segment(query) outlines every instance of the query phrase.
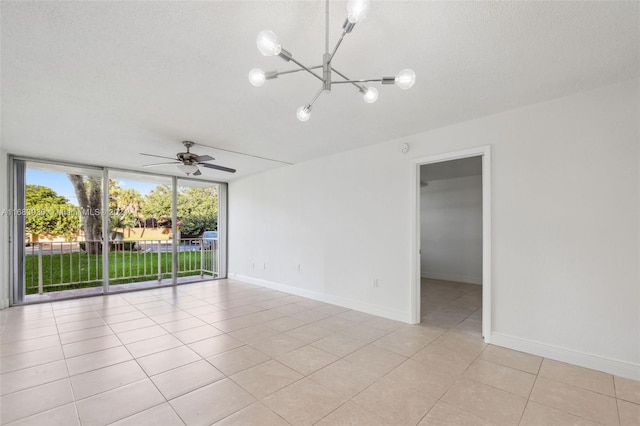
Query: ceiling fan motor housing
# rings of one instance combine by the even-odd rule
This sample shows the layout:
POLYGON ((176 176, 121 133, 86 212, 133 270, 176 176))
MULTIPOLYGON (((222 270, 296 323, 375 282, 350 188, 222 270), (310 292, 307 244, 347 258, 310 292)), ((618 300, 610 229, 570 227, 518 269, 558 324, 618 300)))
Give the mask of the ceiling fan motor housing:
POLYGON ((179 160, 185 164, 191 164, 195 163, 198 156, 192 153, 188 152, 183 152, 185 153, 178 153, 177 156, 178 160, 179 160))

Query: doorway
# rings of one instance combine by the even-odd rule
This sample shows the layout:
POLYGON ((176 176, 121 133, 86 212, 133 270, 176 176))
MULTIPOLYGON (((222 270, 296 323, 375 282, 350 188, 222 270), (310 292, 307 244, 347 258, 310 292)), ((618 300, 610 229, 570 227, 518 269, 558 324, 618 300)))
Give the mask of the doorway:
POLYGON ((491 270, 490 147, 483 147, 422 158, 414 160, 415 210, 415 257, 412 319, 414 323, 424 322, 445 328, 457 327, 472 334, 482 334, 486 342, 490 342, 491 320, 491 270))
POLYGON ((482 157, 477 156, 420 165, 420 179, 421 313, 421 321, 427 324, 479 336, 481 335, 482 287, 482 157))

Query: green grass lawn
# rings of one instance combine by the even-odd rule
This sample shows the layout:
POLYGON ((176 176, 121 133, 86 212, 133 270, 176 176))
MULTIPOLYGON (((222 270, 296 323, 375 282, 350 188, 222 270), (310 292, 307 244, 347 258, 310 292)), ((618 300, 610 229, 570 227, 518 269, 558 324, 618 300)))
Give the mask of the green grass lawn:
MULTIPOLYGON (((102 265, 102 255, 88 255, 84 253, 65 253, 42 255, 43 285, 45 292, 79 288, 101 286, 103 274, 102 265)), ((171 252, 156 253, 126 252, 109 252, 109 276, 111 285, 144 281, 157 280, 159 275, 163 278, 171 278, 171 252)), ((201 264, 201 255, 200 251, 178 253, 179 276, 199 275, 201 264)), ((33 294, 38 293, 38 280, 39 272, 37 255, 27 255, 25 259, 25 272, 26 294, 33 294)), ((207 250, 204 255, 211 259, 212 252, 207 250)))

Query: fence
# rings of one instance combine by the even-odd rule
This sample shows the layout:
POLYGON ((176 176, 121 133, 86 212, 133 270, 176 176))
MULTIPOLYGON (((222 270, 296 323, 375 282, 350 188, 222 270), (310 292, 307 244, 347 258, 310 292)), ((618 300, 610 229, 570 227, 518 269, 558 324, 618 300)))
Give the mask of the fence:
MULTIPOLYGON (((103 267, 103 257, 106 253, 87 254, 86 247, 94 244, 101 252, 102 242, 98 241, 91 242, 58 242, 34 243, 26 247, 24 261, 26 294, 31 294, 72 289, 102 286, 104 274, 103 267)), ((157 280, 159 282, 172 277, 172 264, 173 242, 169 240, 110 241, 108 257, 109 271, 108 277, 110 285, 114 285, 157 280)), ((177 255, 176 272, 178 277, 209 276, 214 278, 219 276, 219 259, 218 240, 195 238, 181 239, 177 247, 177 255)))

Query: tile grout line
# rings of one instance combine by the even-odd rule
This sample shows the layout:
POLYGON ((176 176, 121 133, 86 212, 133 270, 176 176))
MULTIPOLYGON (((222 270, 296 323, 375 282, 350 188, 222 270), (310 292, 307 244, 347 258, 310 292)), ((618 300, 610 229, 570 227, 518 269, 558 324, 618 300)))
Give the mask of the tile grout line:
POLYGON ((56 328, 58 332, 57 336, 60 343, 60 349, 62 352, 63 358, 65 363, 65 367, 67 372, 67 378, 69 386, 73 400, 73 404, 76 418, 79 425, 81 425, 81 422, 76 400, 75 392, 72 384, 71 377, 67 360, 66 356, 64 352, 64 346, 62 343, 56 317, 54 311, 54 318, 56 322, 56 328))
MULTIPOLYGON (((438 399, 434 405, 423 417, 423 418, 427 416, 430 411, 440 402, 449 405, 446 401, 443 400, 444 396, 459 382, 459 378, 463 378, 464 372, 466 372, 470 366, 474 363, 489 346, 489 344, 486 344, 485 348, 481 351, 467 367, 457 376, 459 377, 454 377, 454 381, 442 394, 438 399)), ((478 417, 490 422, 490 423, 494 423, 491 420, 476 414, 470 412, 462 408, 458 407, 453 407, 463 411, 475 417, 478 417)), ((483 384, 487 386, 493 387, 495 389, 502 390, 468 378, 466 379, 474 381, 477 383, 483 384)), ((442 335, 445 335, 452 330, 449 330, 442 335)))
MULTIPOLYGON (((167 403, 171 409, 185 425, 186 423, 173 408, 162 392, 160 390, 155 383, 151 378, 146 371, 138 361, 138 360, 130 351, 126 346, 120 339, 118 335, 113 330, 107 322, 107 326, 129 354, 136 363, 141 370, 145 375, 147 379, 143 379, 130 383, 131 384, 141 382, 144 380, 148 380, 154 387, 164 400, 164 402, 148 407, 124 417, 120 419, 118 419, 110 423, 114 423, 120 421, 133 416, 147 410, 163 404, 167 403)), ((146 313, 140 311, 136 306, 136 309, 145 315, 145 318, 149 318, 146 313)), ((101 393, 109 392, 105 391, 101 393)), ((123 362, 128 362, 127 360, 123 362)), ((96 371, 95 369, 91 371, 96 371)), ((96 395, 92 395, 92 397, 96 395)))
POLYGON ((519 420, 518 425, 520 425, 521 424, 530 402, 531 402, 531 396, 538 380, 538 375, 542 364, 542 360, 540 363, 540 367, 538 367, 538 373, 535 374, 535 378, 532 386, 528 396, 526 399, 526 403, 522 413, 519 420))
MULTIPOLYGON (((67 372, 67 377, 65 378, 53 380, 42 383, 22 389, 20 389, 1 396, 3 398, 16 393, 26 391, 45 385, 66 380, 69 380, 69 386, 71 389, 74 406, 77 415, 77 409, 75 406, 75 396, 70 382, 70 378, 61 342, 60 343, 60 350, 62 353, 63 358, 61 360, 57 360, 39 363, 35 365, 21 368, 4 373, 1 375, 17 372, 31 368, 37 367, 48 364, 61 361, 65 361, 65 368, 67 372)), ((27 416, 12 420, 12 422, 25 419, 61 407, 70 403, 68 402, 33 413, 27 416)), ((51 308, 52 318, 54 322, 57 333, 55 334, 58 338, 58 342, 60 340, 58 326, 53 309, 49 306, 51 308)), ((25 352, 25 353, 54 348, 54 346, 44 348, 25 352)), ((22 355, 23 353, 13 355, 22 355)), ((39 336, 42 337, 50 337, 48 336, 39 336)), ((49 302, 45 304, 51 305, 49 302)), ((32 339, 24 339, 28 341, 32 339)), ((55 335, 53 334, 49 336, 55 335)))
MULTIPOLYGON (((536 383, 538 377, 547 380, 565 385, 578 390, 596 394, 600 396, 605 397, 612 398, 616 403, 617 412, 618 416, 618 424, 619 422, 619 413, 617 401, 617 398, 604 394, 587 389, 574 385, 550 378, 538 375, 536 379, 536 383)), ((577 414, 555 407, 545 404, 545 403, 533 400, 536 403, 552 409, 557 410, 588 421, 594 423, 600 424, 600 422, 583 416, 584 415, 577 414)), ((546 357, 542 359, 547 359, 546 357)))
POLYGON ((613 385, 614 390, 613 391, 616 402, 616 406, 618 418, 618 423, 620 424, 622 417, 621 418, 620 407, 620 399, 616 396, 618 395, 617 390, 615 376, 612 375, 613 385))
MULTIPOLYGON (((111 332, 114 337, 120 342, 123 347, 127 350, 127 349, 122 342, 118 337, 113 331, 108 323, 104 319, 107 315, 104 316, 99 313, 93 308, 105 324, 105 325, 111 332)), ((76 375, 77 376, 99 370, 103 368, 110 367, 110 366, 122 364, 129 361, 129 360, 118 363, 109 365, 109 366, 92 369, 76 375)), ((77 405, 78 400, 76 398, 74 392, 74 405, 76 409, 76 413, 78 417, 78 421, 80 425, 82 425, 82 421, 80 417, 77 405)), ((100 392, 94 395, 89 396, 79 400, 81 401, 85 399, 91 398, 95 396, 109 391, 106 391, 100 392)), ((70 374, 69 379, 71 387, 73 393, 73 387, 70 374)), ((142 381, 143 379, 139 380, 131 383, 136 383, 142 381)), ((90 339, 79 340, 81 341, 92 340, 90 339)), ((88 352, 91 353, 101 352, 100 351, 88 352)), ((67 359, 65 355, 65 363, 67 359)), ((75 358, 74 356, 69 358, 75 358)), ((82 356, 87 354, 82 354, 82 356)), ((119 419, 115 421, 119 421, 119 419)), ((104 297, 105 295, 101 296, 104 297)), ((68 363, 67 368, 68 370, 68 363)), ((64 356, 64 350, 63 353, 64 356)))

